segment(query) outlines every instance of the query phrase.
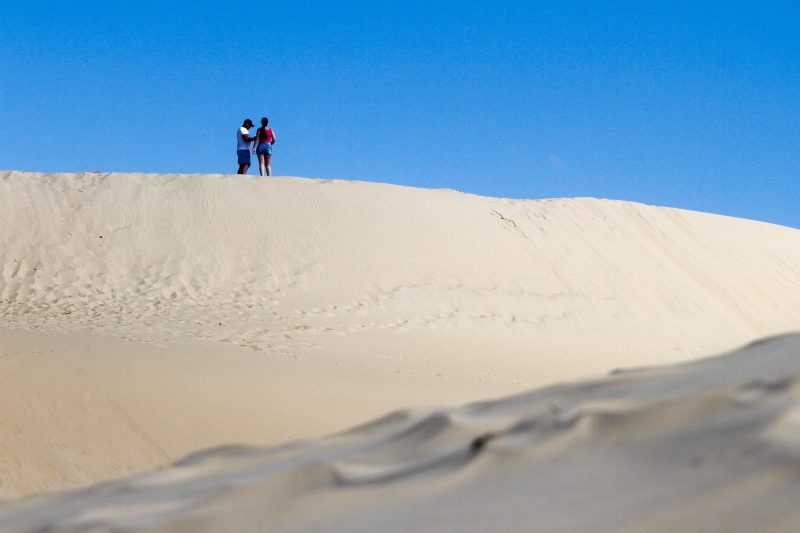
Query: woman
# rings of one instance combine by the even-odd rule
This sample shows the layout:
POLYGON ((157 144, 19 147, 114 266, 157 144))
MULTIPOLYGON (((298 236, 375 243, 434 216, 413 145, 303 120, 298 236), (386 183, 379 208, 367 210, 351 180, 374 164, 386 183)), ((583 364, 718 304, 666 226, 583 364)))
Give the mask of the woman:
POLYGON ((268 127, 268 119, 265 117, 260 119, 262 126, 257 130, 256 139, 256 143, 252 152, 258 156, 259 164, 259 172, 262 177, 266 173, 267 176, 271 176, 271 166, 270 164, 272 152, 272 145, 274 145, 277 139, 273 130, 268 127))

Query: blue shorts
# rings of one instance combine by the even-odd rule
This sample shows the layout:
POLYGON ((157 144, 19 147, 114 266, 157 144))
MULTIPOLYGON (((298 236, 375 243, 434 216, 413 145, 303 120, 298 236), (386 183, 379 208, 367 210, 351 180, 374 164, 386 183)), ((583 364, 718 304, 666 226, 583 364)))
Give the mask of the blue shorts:
POLYGON ((237 150, 238 162, 239 165, 249 164, 251 163, 250 150, 237 150))
POLYGON ((256 154, 261 155, 272 156, 272 144, 268 143, 258 143, 256 150, 256 154))

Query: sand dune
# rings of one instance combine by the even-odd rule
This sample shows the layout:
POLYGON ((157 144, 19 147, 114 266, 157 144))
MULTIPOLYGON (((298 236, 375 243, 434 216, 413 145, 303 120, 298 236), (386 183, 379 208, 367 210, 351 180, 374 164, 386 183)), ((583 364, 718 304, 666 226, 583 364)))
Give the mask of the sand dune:
MULTIPOLYGON (((170 463, 195 450, 229 443, 272 444, 334 432, 393 410, 458 404, 562 381, 605 374, 610 368, 678 362, 725 350, 763 336, 800 329, 800 231, 763 223, 617 201, 586 199, 523 201, 484 198, 448 190, 424 190, 372 183, 217 175, 49 174, 0 172, 0 497, 9 498, 48 490, 82 486, 170 463)), ((380 467, 360 475, 394 476, 380 467)))
POLYGON ((302 531, 510 531, 793 531, 800 519, 800 472, 800 334, 760 342, 732 354, 685 364, 616 372, 606 378, 550 387, 515 396, 446 410, 405 410, 329 438, 270 449, 229 446, 193 454, 167 469, 70 493, 35 498, 0 509, 0 530, 302 531))

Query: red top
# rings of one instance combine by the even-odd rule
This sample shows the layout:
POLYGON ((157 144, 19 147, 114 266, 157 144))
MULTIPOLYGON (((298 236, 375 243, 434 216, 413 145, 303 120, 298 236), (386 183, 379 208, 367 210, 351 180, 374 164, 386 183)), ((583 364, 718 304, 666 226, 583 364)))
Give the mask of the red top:
POLYGON ((259 144, 266 143, 271 145, 274 141, 274 137, 273 132, 271 128, 266 128, 262 127, 257 130, 257 139, 259 144))

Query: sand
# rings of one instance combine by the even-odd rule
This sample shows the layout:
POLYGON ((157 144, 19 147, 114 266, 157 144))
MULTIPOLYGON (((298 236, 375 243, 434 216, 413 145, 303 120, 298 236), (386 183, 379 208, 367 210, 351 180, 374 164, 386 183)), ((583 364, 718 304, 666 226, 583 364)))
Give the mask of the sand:
POLYGON ((508 398, 444 410, 403 410, 336 436, 269 449, 228 446, 196 453, 168 468, 75 492, 34 498, 0 509, 0 529, 11 531, 365 531, 794 531, 800 518, 800 334, 765 341, 732 354, 691 363, 618 372, 606 378, 556 386, 508 398))
MULTIPOLYGON (((11 499, 51 490, 80 487, 169 465, 202 448, 235 444, 263 446, 310 438, 290 447, 293 465, 315 461, 312 450, 340 446, 341 440, 319 438, 392 411, 402 410, 395 423, 376 426, 392 432, 438 413, 471 413, 453 406, 557 383, 602 376, 614 368, 680 363, 779 333, 800 330, 800 231, 758 222, 627 202, 584 198, 529 201, 485 198, 449 190, 426 190, 363 182, 219 175, 53 174, 3 172, 0 183, 0 498, 11 499)), ((260 477, 234 448, 203 455, 236 483, 255 478, 252 499, 288 497, 270 476, 260 477)), ((453 479, 427 473, 427 451, 474 438, 472 421, 468 430, 428 442, 417 434, 393 447, 437 488, 453 479)), ((103 521, 130 518, 136 527, 161 521, 129 504, 143 495, 122 482, 119 517, 103 503, 103 521)), ((334 527, 335 507, 355 502, 335 491, 330 502, 322 497, 318 522, 275 521, 275 527, 334 527)), ((398 469, 398 457, 382 450, 379 461, 358 458, 367 475, 398 469)), ((448 527, 452 518, 398 507, 396 519, 419 512, 420 527, 448 527)), ((253 449, 256 464, 283 464, 283 451, 253 449)), ((166 522, 195 516, 176 504, 163 511, 166 522)), ((248 528, 268 516, 256 509, 241 512, 248 528)), ((449 492, 453 506, 475 506, 471 499, 461 500, 462 487, 449 492)), ((648 400, 645 392, 623 393, 625 406, 648 400)), ((166 491, 186 470, 163 470, 166 491)), ((347 441, 357 449, 375 436, 368 430, 347 441)), ((690 410, 685 422, 702 428, 704 412, 690 410)), ((292 474, 286 481, 302 494, 308 484, 292 474)), ((91 493, 64 497, 92 507, 91 493)), ((578 461, 571 448, 555 448, 565 461, 578 461)), ((503 426, 494 419, 476 429, 494 431, 503 426)), ((195 481, 208 487, 205 462, 195 481)), ((518 469, 540 468, 521 455, 518 469)), ((346 511, 341 527, 360 527, 346 511)), ((226 519, 226 504, 217 502, 220 524, 226 519)), ((677 404, 691 406, 696 388, 677 404)), ((546 518, 556 528, 557 504, 546 518)), ((528 405, 508 419, 528 416, 528 405)), ((629 467, 632 478, 643 468, 637 463, 629 467)), ((324 467, 311 478, 328 478, 324 467)), ((479 485, 489 478, 466 476, 479 485)), ((608 468, 628 468, 622 459, 608 468)), ((576 482, 565 470, 563 484, 576 482)), ((641 428, 656 423, 645 416, 641 428)))

